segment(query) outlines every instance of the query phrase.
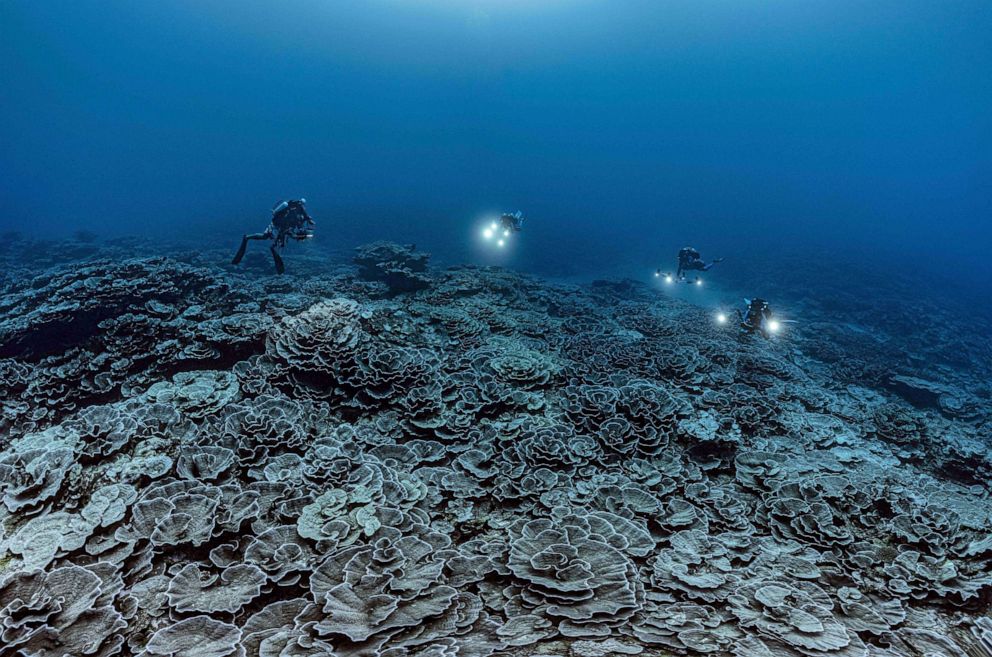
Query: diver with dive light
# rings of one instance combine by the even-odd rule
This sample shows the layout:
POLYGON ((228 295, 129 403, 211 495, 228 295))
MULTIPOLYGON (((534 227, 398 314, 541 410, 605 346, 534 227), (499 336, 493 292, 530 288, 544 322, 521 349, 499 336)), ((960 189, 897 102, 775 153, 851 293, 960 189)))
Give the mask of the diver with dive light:
POLYGON ((499 219, 499 225, 503 232, 504 236, 509 236, 510 233, 518 233, 522 231, 523 215, 519 210, 513 213, 503 213, 499 219))
POLYGON ((314 221, 305 208, 306 199, 302 198, 298 200, 282 201, 273 208, 271 222, 264 232, 244 235, 240 246, 231 264, 238 265, 244 257, 249 240, 275 240, 270 247, 277 274, 282 274, 286 270, 282 259, 277 250, 285 247, 288 239, 302 241, 313 237, 314 221))
POLYGON ((781 325, 780 321, 774 318, 769 303, 762 299, 756 298, 751 300, 745 299, 745 311, 737 310, 740 321, 740 329, 742 334, 760 334, 766 338, 779 331, 781 325))
POLYGON ((717 258, 707 264, 703 261, 699 252, 692 247, 686 246, 681 249, 678 254, 678 267, 676 277, 680 280, 684 280, 686 271, 707 271, 716 264, 722 262, 723 258, 717 258))
POLYGON ((482 235, 485 240, 492 240, 495 245, 499 247, 504 247, 511 235, 522 232, 523 212, 517 211, 512 213, 504 212, 498 219, 494 219, 482 230, 482 235))
MULTIPOLYGON (((722 262, 724 258, 718 258, 708 263, 703 261, 699 252, 694 247, 686 246, 679 251, 677 260, 678 264, 677 270, 675 274, 669 273, 663 273, 661 269, 657 269, 654 275, 657 278, 664 276, 664 281, 669 284, 677 282, 682 283, 687 283, 686 278, 686 273, 690 271, 707 271, 712 268, 715 264, 722 262)), ((697 276, 693 282, 697 286, 702 285, 702 279, 697 276)))

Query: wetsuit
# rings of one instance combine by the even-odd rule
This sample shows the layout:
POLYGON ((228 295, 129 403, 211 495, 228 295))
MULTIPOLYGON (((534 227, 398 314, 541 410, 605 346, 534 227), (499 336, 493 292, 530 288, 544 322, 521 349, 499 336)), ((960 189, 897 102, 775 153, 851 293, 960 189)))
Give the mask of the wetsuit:
POLYGON ((271 222, 264 232, 244 235, 239 250, 232 261, 235 265, 239 264, 245 254, 247 246, 249 240, 275 240, 270 247, 277 273, 282 274, 286 270, 281 257, 276 250, 285 246, 288 238, 302 240, 312 236, 311 228, 315 223, 308 213, 302 200, 281 201, 273 210, 271 222))
POLYGON ((772 314, 768 302, 762 299, 753 299, 748 304, 744 313, 739 312, 741 323, 740 322, 741 331, 747 333, 756 333, 760 332, 763 336, 768 337, 767 322, 771 320, 772 314))
POLYGON ((706 271, 719 262, 723 259, 716 259, 709 263, 704 263, 698 251, 691 247, 684 247, 679 251, 678 258, 678 268, 676 276, 681 279, 687 271, 706 271))
POLYGON ((502 229, 513 232, 520 232, 522 229, 522 222, 523 218, 521 214, 518 212, 513 214, 505 213, 500 217, 500 224, 502 229))

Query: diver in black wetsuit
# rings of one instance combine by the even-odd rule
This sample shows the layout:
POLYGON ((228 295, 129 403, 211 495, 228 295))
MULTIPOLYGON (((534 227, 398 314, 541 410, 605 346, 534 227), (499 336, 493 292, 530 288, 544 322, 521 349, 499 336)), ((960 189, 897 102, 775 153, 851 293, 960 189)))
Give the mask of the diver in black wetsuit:
POLYGON ((287 239, 304 240, 313 237, 313 227, 315 223, 305 209, 305 199, 282 201, 273 209, 271 222, 265 231, 261 233, 244 235, 237 253, 231 263, 237 266, 244 257, 249 240, 275 240, 270 247, 277 273, 282 274, 285 270, 285 266, 276 248, 282 248, 286 245, 287 239))
POLYGON ((779 323, 773 319, 769 303, 759 298, 751 300, 744 299, 746 308, 743 312, 738 309, 738 314, 740 321, 741 334, 755 334, 760 333, 763 337, 767 338, 778 329, 779 323))
POLYGON ((504 235, 509 235, 509 233, 518 233, 522 231, 523 214, 519 211, 512 213, 503 213, 499 220, 499 228, 504 231, 504 235))
POLYGON ((687 246, 682 248, 679 252, 678 257, 678 268, 676 278, 680 280, 684 280, 686 271, 707 271, 715 265, 723 260, 723 258, 716 259, 709 263, 705 263, 701 258, 700 253, 692 247, 687 246))

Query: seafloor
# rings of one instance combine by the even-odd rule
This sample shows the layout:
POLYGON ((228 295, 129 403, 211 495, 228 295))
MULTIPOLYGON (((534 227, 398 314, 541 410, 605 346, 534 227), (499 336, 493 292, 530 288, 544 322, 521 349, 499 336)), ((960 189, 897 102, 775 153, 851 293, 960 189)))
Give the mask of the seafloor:
POLYGON ((630 281, 561 286, 509 271, 467 267, 429 271, 426 256, 386 243, 360 249, 355 264, 287 254, 288 276, 271 277, 265 253, 251 253, 240 271, 222 264, 230 253, 203 250, 134 257, 156 247, 127 241, 95 243, 82 240, 6 247, 0 290, 0 656, 253 657, 563 655, 703 655, 747 657, 949 657, 992 655, 992 529, 989 328, 893 286, 885 295, 824 287, 789 335, 773 340, 745 338, 712 322, 709 312, 630 281))

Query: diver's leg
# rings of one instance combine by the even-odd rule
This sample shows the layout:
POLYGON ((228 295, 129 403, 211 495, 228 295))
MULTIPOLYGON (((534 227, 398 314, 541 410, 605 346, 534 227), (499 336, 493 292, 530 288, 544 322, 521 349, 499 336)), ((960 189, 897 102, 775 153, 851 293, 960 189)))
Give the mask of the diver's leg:
POLYGON ((238 265, 243 258, 245 254, 248 242, 248 237, 246 234, 242 239, 240 246, 237 252, 232 261, 232 265, 238 265))
POLYGON ((739 321, 740 333, 744 334, 752 332, 752 326, 748 323, 747 315, 743 310, 738 309, 736 310, 739 321))
POLYGON ((278 274, 283 274, 285 270, 284 264, 282 258, 278 253, 274 244, 270 249, 273 257, 276 270, 278 274))
POLYGON ((260 233, 256 234, 250 234, 244 235, 240 246, 232 262, 235 265, 239 264, 245 254, 247 246, 249 240, 257 240, 268 239, 269 235, 266 233, 260 233))

